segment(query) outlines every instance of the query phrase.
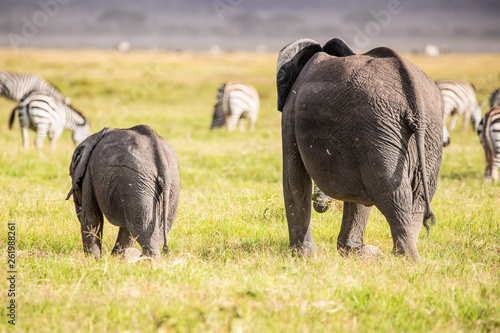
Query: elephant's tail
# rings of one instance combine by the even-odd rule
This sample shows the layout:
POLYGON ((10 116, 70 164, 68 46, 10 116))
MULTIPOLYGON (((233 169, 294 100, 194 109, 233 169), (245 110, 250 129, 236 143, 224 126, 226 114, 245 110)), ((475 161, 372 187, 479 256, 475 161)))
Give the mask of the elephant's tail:
POLYGON ((424 192, 424 196, 426 208, 423 219, 423 224, 427 231, 427 237, 429 237, 430 227, 436 224, 436 220, 435 215, 432 213, 430 205, 430 197, 428 187, 426 167, 426 159, 424 145, 425 147, 425 136, 424 138, 425 131, 425 127, 424 130, 419 130, 415 131, 416 142, 417 148, 417 152, 420 163, 420 169, 422 177, 422 183, 424 192), (429 225, 428 221, 430 221, 430 225, 429 225))
MULTIPOLYGON (((160 191, 162 198, 162 216, 163 218, 161 222, 163 223, 163 229, 164 243, 163 250, 167 255, 169 250, 167 236, 170 229, 169 216, 169 207, 170 191, 169 180, 164 178, 163 176, 158 176, 157 181, 160 191)), ((164 172, 163 175, 167 175, 164 172)))
POLYGON ((426 167, 425 142, 425 135, 427 128, 424 105, 422 98, 422 94, 417 92, 416 81, 404 60, 400 57, 398 53, 391 49, 385 47, 381 47, 365 53, 368 55, 385 58, 391 58, 395 60, 398 66, 399 72, 403 86, 403 91, 409 106, 410 111, 405 116, 407 124, 415 135, 417 152, 419 163, 425 202, 425 211, 423 219, 423 224, 427 231, 427 237, 429 236, 430 228, 436 223, 436 219, 431 210, 427 170, 426 167))

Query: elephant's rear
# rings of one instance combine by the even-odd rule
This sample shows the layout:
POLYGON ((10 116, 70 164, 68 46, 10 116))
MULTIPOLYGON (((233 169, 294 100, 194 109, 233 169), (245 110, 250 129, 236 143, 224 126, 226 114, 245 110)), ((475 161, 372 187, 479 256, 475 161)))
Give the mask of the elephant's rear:
MULTIPOLYGON (((384 191, 383 185, 385 180, 397 178, 402 180, 402 174, 417 167, 408 165, 407 151, 416 158, 416 151, 414 141, 409 141, 414 132, 405 121, 410 108, 409 97, 403 92, 408 89, 406 81, 402 81, 398 69, 390 70, 387 60, 363 55, 344 59, 320 55, 310 61, 317 64, 313 70, 304 69, 305 77, 295 100, 297 143, 305 161, 306 166, 313 178, 324 191, 345 201, 350 196, 357 201, 372 203, 371 198, 377 193, 371 193, 367 188, 384 191), (328 133, 326 139, 317 133, 328 133)), ((433 123, 427 127, 426 146, 440 146, 441 136, 439 123, 441 109, 439 95, 434 83, 415 67, 411 70, 416 72, 419 98, 427 99, 425 103, 427 121, 433 123)), ((428 171, 434 175, 439 169, 440 153, 439 156, 431 156, 428 171)), ((428 147, 428 151, 441 150, 428 147)))
POLYGON ((93 186, 98 189, 96 193, 97 199, 104 214, 111 223, 119 226, 137 230, 136 232, 130 230, 132 234, 146 232, 151 223, 159 227, 153 238, 164 239, 164 251, 168 249, 166 236, 174 222, 180 191, 180 176, 177 156, 171 145, 148 126, 140 125, 129 129, 115 129, 106 134, 94 150, 89 170, 92 174, 93 186))
POLYGON ((180 174, 177 154, 168 141, 159 135, 149 127, 144 125, 140 125, 129 129, 144 136, 149 143, 156 167, 156 175, 157 173, 156 183, 162 192, 157 198, 162 200, 162 212, 161 214, 164 245, 163 249, 166 254, 169 250, 168 245, 167 235, 173 224, 176 215, 178 203, 180 195, 180 174))

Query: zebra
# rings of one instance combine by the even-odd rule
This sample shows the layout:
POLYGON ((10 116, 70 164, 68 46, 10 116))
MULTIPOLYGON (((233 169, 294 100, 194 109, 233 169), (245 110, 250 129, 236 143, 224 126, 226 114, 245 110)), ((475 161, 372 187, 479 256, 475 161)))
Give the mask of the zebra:
POLYGON ((485 181, 490 182, 491 180, 496 181, 498 180, 498 169, 500 166, 500 105, 499 107, 494 108, 485 115, 479 124, 477 132, 481 143, 485 152, 486 160, 485 181))
POLYGON ((490 105, 491 109, 495 108, 499 106, 500 106, 500 88, 499 88, 491 94, 490 99, 490 105))
POLYGON ((73 141, 77 146, 91 134, 87 119, 70 105, 65 104, 49 95, 45 92, 35 90, 26 94, 21 100, 11 113, 9 121, 9 129, 12 129, 16 111, 19 115, 19 121, 22 135, 23 145, 26 149, 28 146, 28 129, 30 128, 37 131, 35 142, 36 148, 41 148, 48 133, 51 146, 54 150, 56 141, 61 135, 65 127, 73 132, 73 141))
POLYGON ((212 130, 220 127, 226 126, 229 132, 233 131, 237 123, 239 124, 239 130, 243 132, 244 128, 243 118, 248 118, 249 122, 248 126, 250 130, 253 130, 259 112, 260 102, 258 93, 255 88, 250 85, 237 82, 227 82, 222 84, 218 90, 217 101, 214 107, 214 112, 211 127, 212 130))
POLYGON ((57 100, 65 103, 66 104, 70 104, 70 99, 66 97, 56 88, 40 76, 33 74, 26 74, 7 72, 0 72, 0 96, 4 96, 9 99, 18 102, 28 93, 34 90, 43 91, 57 100))
MULTIPOLYGON (((459 114, 464 114, 464 122, 463 127, 465 131, 467 128, 467 123, 469 118, 473 126, 474 130, 476 130, 482 116, 482 108, 485 104, 478 105, 476 97, 476 91, 474 86, 468 82, 445 80, 438 80, 436 83, 442 94, 444 105, 444 113, 443 122, 447 122, 446 121, 451 114, 451 118, 449 127, 449 131, 452 131, 455 127, 456 121, 459 114)), ((446 126, 445 123, 442 125, 446 126)))

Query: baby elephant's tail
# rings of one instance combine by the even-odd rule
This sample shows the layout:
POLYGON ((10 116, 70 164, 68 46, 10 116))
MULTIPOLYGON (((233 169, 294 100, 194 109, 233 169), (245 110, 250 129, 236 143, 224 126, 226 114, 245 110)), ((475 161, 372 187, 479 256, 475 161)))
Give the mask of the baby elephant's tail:
POLYGON ((160 190, 160 194, 163 198, 162 220, 163 224, 164 236, 164 245, 163 250, 165 254, 168 254, 169 249, 168 246, 167 234, 168 234, 170 227, 168 219, 169 215, 169 202, 170 194, 169 196, 170 183, 168 179, 166 179, 162 176, 158 176, 157 180, 160 190))

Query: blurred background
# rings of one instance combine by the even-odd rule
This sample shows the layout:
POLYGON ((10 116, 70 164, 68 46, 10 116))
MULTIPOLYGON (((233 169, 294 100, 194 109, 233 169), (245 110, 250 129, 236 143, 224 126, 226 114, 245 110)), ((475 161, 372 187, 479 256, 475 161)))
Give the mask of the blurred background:
POLYGON ((291 41, 301 37, 310 37, 322 44, 334 37, 345 39, 357 52, 378 46, 389 46, 401 51, 421 53, 427 44, 438 47, 440 52, 500 52, 500 0, 371 0, 367 1, 319 0, 150 0, 143 1, 127 0, 32 0, 0 0, 0 46, 18 48, 78 48, 119 49, 124 52, 130 49, 181 51, 187 50, 216 52, 225 51, 276 51, 291 41))

